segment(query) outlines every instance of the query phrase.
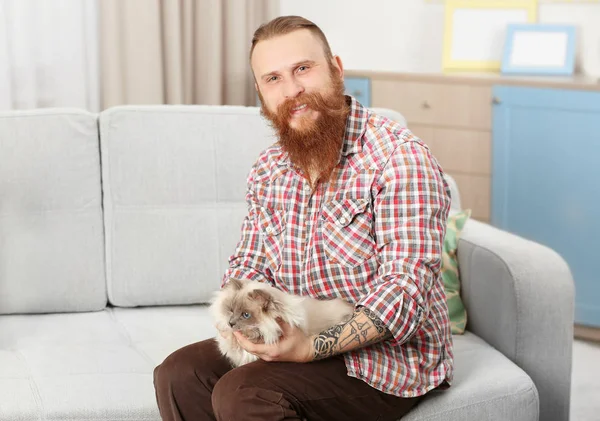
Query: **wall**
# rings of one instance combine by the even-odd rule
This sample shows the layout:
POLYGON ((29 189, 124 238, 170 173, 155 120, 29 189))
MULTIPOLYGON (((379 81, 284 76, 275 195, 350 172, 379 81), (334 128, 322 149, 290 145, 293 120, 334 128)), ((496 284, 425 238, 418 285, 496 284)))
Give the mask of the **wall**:
MULTIPOLYGON (((280 0, 280 15, 298 14, 312 20, 322 28, 329 40, 334 53, 340 55, 347 69, 363 70, 437 72, 441 70, 443 46, 444 18, 444 8, 442 0, 280 0)), ((539 0, 538 23, 571 23, 579 26, 578 47, 578 63, 583 73, 600 77, 600 3, 568 3, 549 0, 539 0)))

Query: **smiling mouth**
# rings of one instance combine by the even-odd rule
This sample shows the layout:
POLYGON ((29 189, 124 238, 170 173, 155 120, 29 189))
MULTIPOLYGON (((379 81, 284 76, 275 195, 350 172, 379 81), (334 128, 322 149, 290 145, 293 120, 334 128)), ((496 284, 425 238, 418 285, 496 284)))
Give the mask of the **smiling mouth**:
POLYGON ((297 113, 302 111, 306 109, 307 108, 307 104, 302 104, 292 109, 292 113, 297 113))

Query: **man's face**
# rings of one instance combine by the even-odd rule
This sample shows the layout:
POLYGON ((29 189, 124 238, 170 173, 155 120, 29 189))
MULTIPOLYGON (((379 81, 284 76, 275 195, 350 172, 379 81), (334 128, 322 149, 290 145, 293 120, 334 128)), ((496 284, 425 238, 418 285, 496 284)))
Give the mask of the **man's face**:
POLYGON ((262 41, 256 45, 252 55, 251 63, 256 81, 256 85, 264 107, 273 114, 282 110, 278 108, 285 103, 288 107, 284 106, 289 127, 300 131, 310 127, 319 116, 319 111, 311 108, 310 104, 302 103, 302 94, 319 93, 325 97, 331 94, 332 88, 332 77, 340 78, 344 75, 339 58, 331 63, 326 58, 321 41, 308 30, 304 29, 262 41))
POLYGON ((325 179, 331 174, 339 159, 340 150, 342 146, 349 107, 345 97, 341 61, 337 57, 331 61, 327 60, 320 40, 307 30, 298 30, 289 34, 262 41, 256 44, 252 57, 252 65, 262 105, 261 113, 276 130, 282 149, 287 152, 292 163, 304 171, 304 174, 312 184, 325 179))

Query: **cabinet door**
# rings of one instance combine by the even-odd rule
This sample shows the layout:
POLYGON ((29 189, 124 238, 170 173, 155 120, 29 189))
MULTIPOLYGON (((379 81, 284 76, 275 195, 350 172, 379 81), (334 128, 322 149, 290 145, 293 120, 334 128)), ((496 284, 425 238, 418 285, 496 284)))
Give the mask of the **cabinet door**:
POLYGON ((421 124, 463 129, 489 131, 491 124, 491 90, 489 86, 461 84, 435 83, 398 80, 373 79, 372 92, 373 102, 378 107, 391 108, 399 111, 406 117, 409 128, 414 124, 421 124))
POLYGON ((598 267, 600 254, 600 92, 498 86, 494 88, 492 167, 492 224, 548 246, 558 252, 568 262, 574 278, 576 290, 576 323, 600 327, 600 271, 598 267))

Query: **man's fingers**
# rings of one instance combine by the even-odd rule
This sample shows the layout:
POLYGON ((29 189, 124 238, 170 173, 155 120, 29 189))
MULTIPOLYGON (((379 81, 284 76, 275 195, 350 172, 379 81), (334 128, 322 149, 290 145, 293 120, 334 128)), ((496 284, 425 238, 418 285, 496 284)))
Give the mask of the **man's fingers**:
POLYGON ((278 322, 282 330, 282 332, 283 336, 287 336, 292 332, 293 328, 291 325, 281 320, 278 320, 278 322))
POLYGON ((235 332, 236 337, 240 345, 248 352, 266 361, 270 361, 277 358, 279 354, 279 350, 277 349, 276 345, 257 344, 250 341, 246 338, 240 332, 235 332))
MULTIPOLYGON (((275 361, 279 359, 281 351, 276 344, 268 345, 262 344, 258 344, 254 343, 249 340, 241 333, 236 331, 234 334, 240 346, 248 352, 256 356, 262 360, 267 361, 275 361)), ((290 330, 292 329, 288 324, 286 329, 290 330)))
POLYGON ((239 343, 246 351, 254 354, 257 350, 256 349, 256 345, 250 341, 240 332, 236 331, 234 334, 239 343))
POLYGON ((239 343, 245 348, 246 348, 246 343, 248 342, 244 335, 237 331, 234 331, 233 333, 239 343))

